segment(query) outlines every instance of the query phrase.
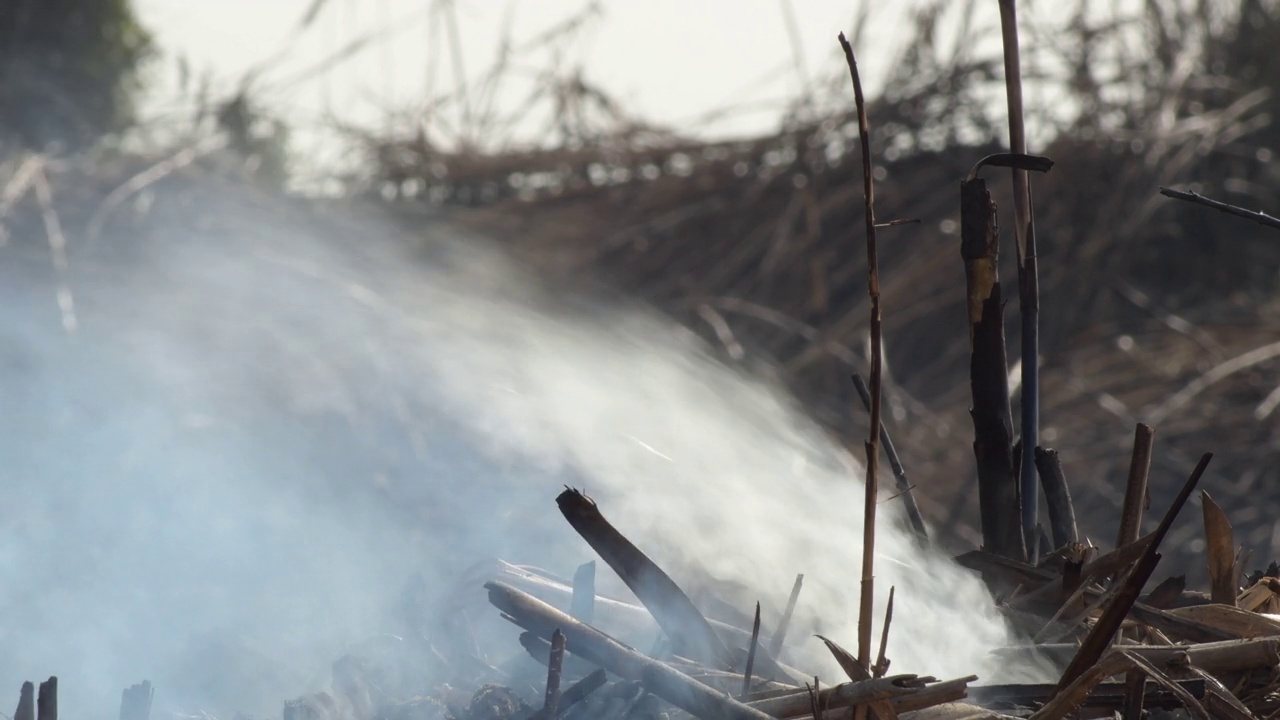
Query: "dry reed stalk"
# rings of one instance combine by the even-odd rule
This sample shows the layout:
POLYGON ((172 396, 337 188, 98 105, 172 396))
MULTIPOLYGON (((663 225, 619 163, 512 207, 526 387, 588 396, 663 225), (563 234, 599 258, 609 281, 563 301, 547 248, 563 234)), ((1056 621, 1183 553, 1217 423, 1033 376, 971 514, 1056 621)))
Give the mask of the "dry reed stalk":
POLYGON ((872 638, 872 615, 874 580, 873 570, 875 539, 875 525, 878 490, 878 461, 881 426, 882 376, 882 342, 880 297, 874 204, 874 189, 870 155, 869 126, 861 81, 853 49, 841 32, 838 39, 844 51, 852 79, 858 118, 863 174, 868 286, 870 302, 870 337, 871 353, 870 386, 871 400, 869 437, 865 444, 867 462, 864 501, 864 528, 861 585, 858 631, 858 661, 864 670, 870 671, 872 638))
POLYGON ((1117 549, 1134 542, 1139 538, 1143 512, 1149 501, 1148 481, 1153 449, 1154 431, 1150 426, 1138 422, 1136 427, 1132 454, 1120 524, 1116 544, 1117 549))
MULTIPOLYGON (((1016 166, 1012 171, 1014 192, 1015 236, 1018 251, 1022 357, 1021 425, 1023 445, 1027 450, 1022 457, 1019 480, 1022 531, 1029 559, 1034 563, 1038 556, 1038 536, 1035 531, 1038 508, 1038 488, 1033 450, 1039 443, 1039 317, 1038 265, 1031 205, 1031 191, 1028 172, 1016 166)), ((1011 154, 1027 154, 1022 97, 1022 88, 1016 7, 1016 0, 1000 0, 1000 7, 1011 154)))

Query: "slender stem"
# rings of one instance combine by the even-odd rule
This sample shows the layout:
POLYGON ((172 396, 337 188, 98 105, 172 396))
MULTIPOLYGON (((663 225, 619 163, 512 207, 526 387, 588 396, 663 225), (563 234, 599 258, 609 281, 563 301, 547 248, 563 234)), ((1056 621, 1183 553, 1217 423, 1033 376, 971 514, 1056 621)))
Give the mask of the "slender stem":
MULTIPOLYGON (((1031 194, 1028 172, 1024 169, 1015 167, 1012 171, 1015 215, 1015 237, 1018 251, 1022 344, 1022 364, 1021 421, 1023 445, 1029 450, 1022 457, 1020 478, 1021 525, 1029 557, 1034 563, 1037 558, 1037 539, 1038 488, 1034 455, 1030 450, 1039 444, 1038 327, 1038 266, 1031 206, 1031 194)), ((1012 153, 1025 155, 1027 151, 1023 107, 1016 5, 1016 0, 1000 0, 1000 6, 1010 134, 1010 149, 1012 153)))
POLYGON ((870 154, 869 126, 862 85, 852 47, 841 32, 839 37, 850 71, 854 89, 860 136, 863 173, 868 283, 868 292, 870 300, 870 326, 871 354, 870 383, 871 399, 869 436, 865 444, 867 459, 864 505, 864 533, 858 635, 858 660, 864 669, 870 670, 872 638, 872 607, 874 584, 873 564, 874 558, 876 506, 878 491, 878 459, 881 426, 882 358, 881 316, 874 206, 874 190, 870 154))

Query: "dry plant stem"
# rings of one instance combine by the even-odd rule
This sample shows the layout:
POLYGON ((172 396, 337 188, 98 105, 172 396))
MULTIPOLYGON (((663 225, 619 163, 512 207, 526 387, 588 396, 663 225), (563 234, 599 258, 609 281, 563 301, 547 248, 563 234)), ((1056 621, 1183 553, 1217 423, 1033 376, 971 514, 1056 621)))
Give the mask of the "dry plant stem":
POLYGON ((1280 219, 1259 211, 1252 211, 1233 205, 1211 199, 1194 192, 1177 191, 1166 187, 1160 187, 1160 193, 1168 197, 1206 206, 1230 214, 1249 219, 1268 227, 1280 229, 1280 219))
POLYGON ((557 497, 557 503, 562 513, 571 525, 619 576, 645 606, 673 644, 676 653, 713 666, 726 669, 733 666, 733 657, 727 647, 689 598, 668 575, 606 520, 592 500, 573 489, 567 489, 557 497))
POLYGON ((718 717, 736 720, 766 720, 768 716, 681 673, 668 665, 638 652, 595 628, 581 622, 528 594, 499 582, 485 583, 491 603, 522 627, 549 639, 557 629, 563 632, 570 652, 588 658, 622 678, 638 681, 651 692, 666 701, 698 717, 718 717))
POLYGON ((548 718, 555 717, 558 712, 561 696, 560 686, 561 682, 566 643, 564 634, 558 628, 552 635, 548 666, 548 672, 543 711, 548 718))
MULTIPOLYGON (((1039 444, 1038 327, 1038 273, 1029 178, 1026 170, 1016 167, 1012 171, 1015 217, 1015 236, 1018 250, 1020 303, 1022 322, 1022 386, 1021 397, 1022 439, 1026 448, 1034 448, 1039 444)), ((1016 0, 999 0, 1000 8, 1010 135, 1010 152, 1024 156, 1027 152, 1023 110, 1016 0)), ((1035 562, 1037 539, 1034 534, 1038 509, 1038 489, 1034 475, 1035 469, 1033 453, 1026 452, 1021 466, 1020 489, 1022 531, 1029 555, 1035 562)))
POLYGON ((1237 605, 1238 589, 1236 585, 1235 556, 1233 533, 1231 525, 1225 513, 1206 491, 1201 491, 1202 505, 1206 538, 1206 547, 1212 602, 1228 605, 1233 607, 1237 605))
POLYGON ((1143 586, 1150 577, 1160 557, 1157 550, 1179 512, 1188 499, 1207 467, 1212 457, 1212 453, 1205 453, 1164 516, 1143 556, 1129 574, 1084 641, 1075 657, 1064 673, 1058 687, 1060 691, 1068 687, 1088 668, 1094 665, 1103 654, 1138 598, 1143 586))
POLYGON ((896 587, 891 585, 881 636, 878 657, 872 669, 873 677, 880 678, 886 674, 890 663, 887 657, 887 643, 892 620, 896 587))
POLYGON ((1136 541, 1139 535, 1143 512, 1147 499, 1149 474, 1153 448, 1154 432, 1152 428, 1139 422, 1136 427, 1132 454, 1116 547, 1120 547, 1136 541))
POLYGON ((775 657, 779 656, 784 645, 786 636, 798 599, 803 583, 804 575, 798 573, 782 616, 769 642, 769 652, 775 657))
POLYGON ((743 675, 743 680, 741 694, 744 697, 749 694, 758 643, 761 624, 761 607, 758 601, 755 608, 751 639, 743 675))
POLYGON ((862 86, 853 49, 841 32, 838 39, 844 51, 853 84, 859 127, 863 174, 868 283, 870 303, 870 320, 869 324, 871 351, 870 386, 871 400, 869 437, 865 444, 867 460, 864 506, 864 528, 858 633, 858 662, 868 671, 871 661, 872 613, 874 590, 874 573, 875 526, 878 489, 878 458, 881 426, 882 357, 881 312, 874 207, 874 188, 870 155, 869 126, 862 86))
POLYGON ((1077 541, 1078 534, 1074 509, 1065 475, 1057 450, 1036 447, 1034 451, 1034 460, 1045 496, 1053 542, 1056 549, 1077 541))
MULTIPOLYGON (((895 478, 898 495, 902 497, 909 521, 914 532, 922 539, 927 541, 928 535, 925 524, 899 456, 887 429, 882 425, 880 438, 895 478)), ((866 410, 871 411, 871 395, 860 374, 854 372, 852 376, 855 388, 866 410)))

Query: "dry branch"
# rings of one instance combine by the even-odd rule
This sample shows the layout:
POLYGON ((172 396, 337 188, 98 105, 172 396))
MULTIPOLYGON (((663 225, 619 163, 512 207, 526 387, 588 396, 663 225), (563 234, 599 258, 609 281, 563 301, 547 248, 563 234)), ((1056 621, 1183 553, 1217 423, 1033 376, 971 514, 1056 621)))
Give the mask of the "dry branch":
POLYGON ((1194 192, 1179 191, 1164 187, 1160 187, 1160 193, 1168 197, 1206 206, 1223 212, 1252 220, 1265 226, 1280 229, 1280 218, 1273 217, 1262 211, 1253 211, 1206 197, 1194 192))

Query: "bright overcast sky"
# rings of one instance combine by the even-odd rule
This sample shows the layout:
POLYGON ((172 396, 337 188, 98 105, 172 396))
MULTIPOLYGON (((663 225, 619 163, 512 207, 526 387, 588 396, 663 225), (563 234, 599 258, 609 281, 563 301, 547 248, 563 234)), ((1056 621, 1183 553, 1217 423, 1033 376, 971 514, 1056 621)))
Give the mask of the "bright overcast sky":
MULTIPOLYGON (((804 74, 822 77, 842 67, 836 33, 849 30, 858 5, 857 0, 739 0, 719 2, 681 0, 601 1, 602 15, 574 47, 570 62, 585 68, 586 77, 623 100, 627 108, 647 119, 678 125, 730 104, 771 104, 775 111, 743 115, 715 130, 748 133, 773 127, 784 100, 799 95, 804 74), (803 60, 796 63, 788 17, 792 20, 803 60)), ((450 50, 440 34, 432 41, 430 15, 438 0, 330 0, 307 32, 293 42, 299 23, 313 0, 134 0, 144 22, 155 32, 166 55, 163 77, 171 84, 178 53, 186 57, 194 71, 209 70, 225 89, 247 70, 288 48, 288 57, 268 74, 268 82, 289 79, 360 36, 379 33, 379 41, 341 67, 271 95, 273 102, 282 103, 291 120, 305 124, 324 115, 326 107, 344 120, 371 124, 383 116, 383 108, 407 109, 422 101, 431 82, 427 67, 435 56, 435 92, 451 90, 454 71, 447 60, 450 50)), ((516 45, 579 13, 590 3, 583 0, 455 0, 465 73, 473 80, 492 65, 509 12, 511 33, 516 45)), ((876 60, 889 61, 897 47, 892 31, 901 21, 901 11, 880 10, 872 15, 872 29, 859 52, 865 72, 874 81, 876 60)))

